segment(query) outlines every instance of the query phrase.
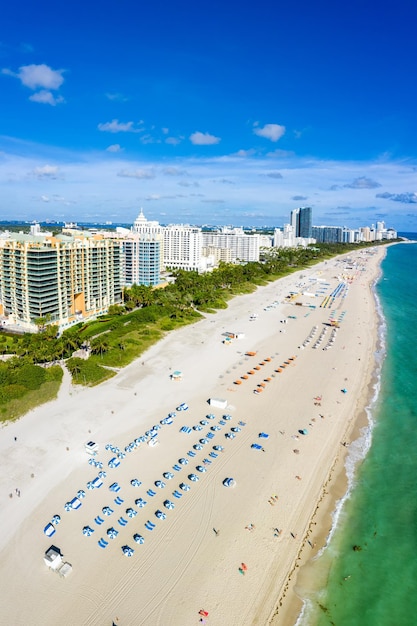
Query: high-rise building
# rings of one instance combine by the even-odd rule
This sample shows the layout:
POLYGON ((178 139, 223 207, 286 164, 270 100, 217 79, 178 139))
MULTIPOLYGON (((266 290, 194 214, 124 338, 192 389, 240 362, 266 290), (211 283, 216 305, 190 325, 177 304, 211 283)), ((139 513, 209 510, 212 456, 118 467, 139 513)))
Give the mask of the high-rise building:
POLYGON ((199 271, 201 265, 202 247, 202 234, 200 228, 187 225, 175 225, 164 226, 164 265, 170 269, 182 269, 188 271, 199 271))
POLYGON ((141 207, 140 212, 133 225, 132 232, 142 235, 151 236, 153 240, 159 242, 159 259, 160 263, 159 272, 163 272, 164 268, 164 227, 160 225, 158 221, 153 221, 147 220, 143 213, 143 209, 141 207))
POLYGON ((296 238, 300 237, 308 239, 312 238, 312 207, 301 207, 291 211, 291 215, 290 222, 294 229, 296 238))
POLYGON ((134 284, 141 285, 154 286, 160 284, 160 273, 162 250, 162 238, 148 234, 140 234, 132 233, 121 241, 123 253, 123 284, 130 287, 134 284))
POLYGON ((319 243, 343 243, 343 231, 342 227, 330 226, 312 226, 312 237, 319 243))
POLYGON ((80 233, 76 236, 49 236, 14 234, 7 238, 0 240, 0 313, 8 316, 10 322, 18 324, 28 331, 36 329, 35 320, 42 318, 47 318, 61 329, 83 319, 87 319, 106 313, 110 305, 122 303, 121 270, 121 251, 119 242, 85 233, 80 233))
POLYGON ((245 233, 242 228, 236 228, 232 229, 224 227, 221 232, 202 232, 203 246, 208 247, 213 247, 231 250, 231 257, 233 261, 243 261, 248 262, 255 261, 259 261, 260 247, 260 234, 253 234, 249 235, 245 233))

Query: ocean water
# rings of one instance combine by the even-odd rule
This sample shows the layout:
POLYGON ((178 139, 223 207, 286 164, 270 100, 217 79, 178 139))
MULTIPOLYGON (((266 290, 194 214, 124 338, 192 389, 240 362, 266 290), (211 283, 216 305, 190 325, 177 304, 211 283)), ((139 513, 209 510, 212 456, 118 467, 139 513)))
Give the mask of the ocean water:
MULTIPOLYGON (((306 568, 307 576, 302 575, 299 589, 306 603, 297 626, 411 626, 417 624, 417 344, 416 336, 417 318, 417 244, 400 244, 388 248, 376 290, 381 315, 380 344, 377 358, 378 364, 373 400, 368 408, 369 428, 364 429, 359 440, 350 446, 347 467, 349 491, 335 512, 333 527, 326 549, 306 568)), ((417 233, 407 236, 417 240, 417 233)))

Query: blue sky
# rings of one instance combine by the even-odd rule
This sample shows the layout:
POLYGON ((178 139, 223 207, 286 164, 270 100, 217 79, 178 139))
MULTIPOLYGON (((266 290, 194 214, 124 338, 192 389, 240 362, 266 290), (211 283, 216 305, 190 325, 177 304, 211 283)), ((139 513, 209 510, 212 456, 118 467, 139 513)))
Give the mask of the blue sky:
POLYGON ((326 0, 289 2, 241 2, 213 0, 209 3, 154 1, 150 7, 130 0, 118 3, 74 1, 63 6, 47 1, 38 4, 24 0, 17 6, 2 7, 0 39, 0 219, 133 222, 141 206, 150 220, 199 224, 282 225, 296 206, 312 206, 314 224, 360 226, 383 220, 396 230, 417 231, 417 137, 415 71, 417 9, 414 0, 405 0, 377 5, 355 0, 344 5, 326 0))

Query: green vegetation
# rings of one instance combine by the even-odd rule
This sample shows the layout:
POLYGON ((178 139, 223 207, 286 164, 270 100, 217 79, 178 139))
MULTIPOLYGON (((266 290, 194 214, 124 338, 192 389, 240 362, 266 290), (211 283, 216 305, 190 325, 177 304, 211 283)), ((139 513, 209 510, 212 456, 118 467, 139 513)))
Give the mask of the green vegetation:
POLYGON ((12 419, 25 413, 31 408, 56 397, 62 377, 62 369, 58 366, 43 368, 39 364, 52 364, 65 359, 74 384, 94 386, 114 376, 117 371, 139 357, 152 345, 162 338, 166 333, 201 319, 201 313, 209 314, 227 307, 228 301, 235 296, 252 292, 259 286, 267 284, 291 273, 340 254, 377 244, 321 244, 301 249, 263 249, 260 262, 235 265, 222 263, 213 272, 200 275, 194 272, 174 271, 175 282, 159 289, 134 284, 130 289, 125 289, 123 306, 115 305, 110 307, 108 314, 90 322, 78 324, 57 337, 55 327, 47 324, 47 319, 38 319, 39 334, 9 335, 4 330, 0 336, 0 354, 16 356, 0 363, 0 419, 12 419), (74 353, 83 348, 82 356, 86 356, 88 349, 88 359, 80 358, 74 353))
POLYGON ((33 364, 29 359, 13 357, 4 362, 0 362, 0 420, 3 421, 17 418, 36 406, 55 398, 61 385, 63 373, 62 368, 58 366, 44 367, 33 364))

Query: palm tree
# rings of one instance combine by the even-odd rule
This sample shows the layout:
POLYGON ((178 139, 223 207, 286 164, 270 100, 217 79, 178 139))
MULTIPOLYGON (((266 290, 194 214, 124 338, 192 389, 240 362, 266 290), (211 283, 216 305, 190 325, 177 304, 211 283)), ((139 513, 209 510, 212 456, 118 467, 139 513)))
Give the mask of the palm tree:
POLYGON ((108 343, 104 337, 101 336, 97 336, 99 337, 94 338, 91 343, 91 353, 94 354, 100 354, 101 357, 104 353, 108 351, 109 347, 108 343))

